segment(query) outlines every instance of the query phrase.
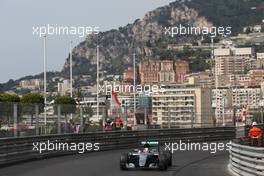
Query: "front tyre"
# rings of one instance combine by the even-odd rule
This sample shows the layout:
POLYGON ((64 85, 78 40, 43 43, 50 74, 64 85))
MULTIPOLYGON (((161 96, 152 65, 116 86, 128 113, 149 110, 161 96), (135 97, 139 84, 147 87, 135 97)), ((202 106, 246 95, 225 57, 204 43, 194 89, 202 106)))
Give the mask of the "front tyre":
POLYGON ((120 169, 123 170, 127 170, 127 166, 126 166, 128 162, 128 158, 127 154, 121 154, 120 161, 120 169))

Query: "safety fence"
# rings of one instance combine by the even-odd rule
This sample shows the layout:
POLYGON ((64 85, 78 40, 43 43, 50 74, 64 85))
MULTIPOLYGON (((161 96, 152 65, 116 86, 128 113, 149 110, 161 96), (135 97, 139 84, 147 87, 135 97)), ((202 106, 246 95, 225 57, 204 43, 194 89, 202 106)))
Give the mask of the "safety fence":
POLYGON ((246 145, 248 144, 247 140, 237 139, 232 141, 232 148, 230 151, 230 159, 228 169, 229 167, 229 171, 235 175, 246 176, 264 176, 264 147, 258 147, 250 146, 246 145))
MULTIPOLYGON (((12 103, 0 103, 0 138, 7 137, 12 137, 33 136, 53 134, 61 134, 80 133, 104 131, 125 130, 142 130, 146 129, 177 128, 197 128, 218 127, 222 127, 223 123, 219 124, 204 120, 200 121, 196 119, 209 119, 210 114, 191 113, 191 119, 188 114, 188 113, 180 115, 178 121, 172 111, 163 117, 160 123, 157 123, 157 120, 149 114, 140 114, 136 113, 135 117, 136 119, 136 123, 134 123, 134 114, 132 118, 128 118, 128 114, 124 112, 121 117, 123 123, 120 129, 115 128, 114 122, 116 116, 110 115, 105 107, 100 107, 99 118, 94 107, 87 105, 71 105, 67 104, 55 105, 49 105, 44 109, 44 105, 38 104, 12 103), (182 118, 186 120, 181 120, 182 118)), ((224 126, 233 126, 233 124, 226 122, 224 126)))
POLYGON ((116 150, 126 148, 130 148, 137 147, 141 140, 154 140, 162 142, 176 142, 180 141, 197 142, 216 141, 231 140, 235 138, 235 128, 231 127, 220 127, 218 128, 210 128, 176 129, 156 129, 152 130, 130 131, 104 132, 90 133, 74 134, 52 135, 38 136, 30 137, 8 138, 4 138, 0 139, 0 166, 4 166, 24 161, 44 158, 49 157, 79 153, 79 150, 59 150, 55 149, 53 145, 50 150, 44 150, 40 152, 36 147, 37 143, 39 148, 41 145, 47 147, 51 143, 55 144, 62 143, 66 145, 85 143, 93 144, 97 143, 99 147, 99 150, 85 150, 84 153, 94 151, 116 150))

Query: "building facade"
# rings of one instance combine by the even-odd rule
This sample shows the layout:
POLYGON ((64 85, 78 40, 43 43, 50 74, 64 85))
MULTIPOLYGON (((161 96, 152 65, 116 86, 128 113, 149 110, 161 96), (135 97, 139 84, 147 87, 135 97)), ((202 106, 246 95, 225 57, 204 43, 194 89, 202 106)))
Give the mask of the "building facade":
POLYGON ((159 83, 159 77, 160 65, 160 61, 150 60, 146 61, 144 61, 139 64, 139 70, 140 80, 141 84, 150 84, 150 85, 159 83))
POLYGON ((43 80, 39 79, 31 79, 29 80, 24 80, 20 81, 19 85, 21 88, 33 90, 40 90, 41 88, 44 84, 43 80))
POLYGON ((186 61, 181 60, 177 60, 176 62, 175 60, 175 69, 176 73, 177 83, 182 83, 184 82, 184 78, 185 76, 189 71, 189 63, 186 61))
POLYGON ((230 79, 230 75, 239 74, 246 74, 248 70, 255 68, 255 62, 253 61, 257 60, 253 58, 253 53, 252 48, 226 48, 222 49, 214 49, 214 53, 215 67, 214 69, 216 78, 216 83, 217 87, 225 86, 229 83, 230 79))
POLYGON ((183 83, 184 81, 184 77, 189 71, 189 66, 188 62, 181 60, 171 61, 173 60, 147 60, 149 61, 144 61, 139 64, 139 75, 141 84, 147 84, 151 85, 156 84, 164 84, 183 83))
POLYGON ((191 127, 192 122, 197 127, 205 126, 209 126, 213 124, 211 109, 211 89, 207 88, 202 88, 191 85, 166 85, 164 93, 152 94, 152 119, 158 124, 162 126, 168 126, 170 122, 171 126, 186 127, 191 127))
POLYGON ((242 109, 246 109, 249 111, 258 111, 259 105, 260 105, 260 101, 263 99, 263 95, 262 90, 260 86, 256 87, 234 87, 232 88, 228 87, 224 87, 217 89, 213 89, 212 105, 215 110, 215 114, 217 123, 232 123, 233 119, 233 115, 234 108, 242 110, 242 109))
POLYGON ((70 93, 70 81, 69 80, 65 80, 61 83, 58 83, 58 89, 57 87, 58 90, 57 91, 59 95, 65 95, 69 93, 70 93))

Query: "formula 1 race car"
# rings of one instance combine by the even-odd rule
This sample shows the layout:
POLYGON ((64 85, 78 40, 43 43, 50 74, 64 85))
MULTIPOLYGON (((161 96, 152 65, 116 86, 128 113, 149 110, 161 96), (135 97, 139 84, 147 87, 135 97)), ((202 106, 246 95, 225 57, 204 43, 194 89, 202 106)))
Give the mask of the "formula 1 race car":
POLYGON ((156 141, 152 141, 146 142, 148 141, 142 141, 141 143, 142 149, 135 149, 126 153, 121 154, 120 161, 120 168, 121 170, 125 170, 133 168, 154 168, 162 170, 166 171, 169 166, 172 166, 172 155, 170 151, 166 151, 158 144, 160 143, 156 141))

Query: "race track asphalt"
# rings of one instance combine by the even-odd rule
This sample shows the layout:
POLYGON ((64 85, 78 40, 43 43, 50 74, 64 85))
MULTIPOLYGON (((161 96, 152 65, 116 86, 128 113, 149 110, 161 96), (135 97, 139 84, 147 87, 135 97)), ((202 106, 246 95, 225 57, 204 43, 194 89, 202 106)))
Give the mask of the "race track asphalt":
POLYGON ((173 154, 173 166, 166 171, 152 170, 138 170, 120 171, 119 166, 119 158, 121 153, 127 150, 120 150, 116 151, 109 151, 68 156, 26 162, 6 167, 0 169, 0 176, 228 176, 229 174, 227 170, 228 158, 228 152, 226 151, 217 152, 215 155, 208 152, 198 151, 178 151, 173 154))

